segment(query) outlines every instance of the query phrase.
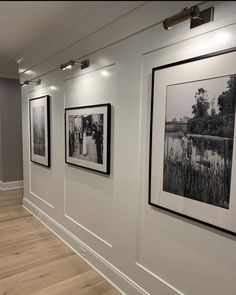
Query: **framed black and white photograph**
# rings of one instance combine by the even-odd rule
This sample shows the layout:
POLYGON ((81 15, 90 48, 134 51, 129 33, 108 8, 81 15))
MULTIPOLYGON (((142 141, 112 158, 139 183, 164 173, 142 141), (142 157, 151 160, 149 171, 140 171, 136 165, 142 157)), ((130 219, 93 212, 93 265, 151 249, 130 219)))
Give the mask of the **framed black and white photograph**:
POLYGON ((232 233, 236 233, 236 187, 234 179, 236 175, 235 144, 235 118, 236 96, 236 49, 219 52, 154 68, 152 74, 152 95, 150 149, 149 176, 149 204, 232 233))
POLYGON ((72 164, 106 174, 110 173, 110 123, 111 104, 100 104, 102 105, 82 106, 84 107, 69 108, 65 109, 65 124, 66 146, 66 163, 72 164))
POLYGON ((29 100, 30 118, 30 139, 31 157, 31 161, 45 166, 50 167, 50 97, 47 95, 42 97, 34 98, 29 100))

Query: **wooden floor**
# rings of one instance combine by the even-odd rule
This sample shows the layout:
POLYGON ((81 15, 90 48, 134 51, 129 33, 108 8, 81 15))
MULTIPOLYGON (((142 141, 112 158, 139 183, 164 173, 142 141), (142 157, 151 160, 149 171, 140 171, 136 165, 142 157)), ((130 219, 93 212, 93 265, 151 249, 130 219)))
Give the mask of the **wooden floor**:
POLYGON ((0 191, 0 295, 74 295, 116 295, 120 294, 96 272, 81 259, 68 247, 22 207, 22 194, 21 190, 13 190, 9 191, 0 191))

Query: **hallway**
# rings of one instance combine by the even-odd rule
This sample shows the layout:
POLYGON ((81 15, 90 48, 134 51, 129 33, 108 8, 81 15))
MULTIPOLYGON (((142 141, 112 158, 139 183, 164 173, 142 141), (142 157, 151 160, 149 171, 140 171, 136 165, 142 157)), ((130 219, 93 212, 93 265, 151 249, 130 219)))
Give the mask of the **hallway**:
POLYGON ((0 295, 80 295, 118 295, 119 293, 88 265, 35 218, 22 207, 22 190, 11 190, 9 191, 0 191, 0 231, 1 235, 0 246, 0 295))

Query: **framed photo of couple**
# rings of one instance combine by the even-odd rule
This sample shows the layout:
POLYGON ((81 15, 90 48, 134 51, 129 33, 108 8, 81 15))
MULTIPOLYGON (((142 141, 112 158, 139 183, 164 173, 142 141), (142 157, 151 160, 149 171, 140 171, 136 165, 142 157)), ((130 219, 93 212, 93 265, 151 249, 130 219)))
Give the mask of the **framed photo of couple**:
POLYGON ((110 174, 110 142, 111 108, 111 104, 101 104, 99 105, 94 105, 79 107, 65 109, 65 132, 66 152, 65 159, 66 163, 71 164, 100 172, 106 174, 110 174))
POLYGON ((235 126, 236 91, 236 47, 228 50, 218 52, 154 68, 152 72, 152 91, 151 114, 150 147, 149 176, 149 204, 168 211, 214 227, 232 234, 236 234, 236 182, 232 179, 236 179, 235 126))

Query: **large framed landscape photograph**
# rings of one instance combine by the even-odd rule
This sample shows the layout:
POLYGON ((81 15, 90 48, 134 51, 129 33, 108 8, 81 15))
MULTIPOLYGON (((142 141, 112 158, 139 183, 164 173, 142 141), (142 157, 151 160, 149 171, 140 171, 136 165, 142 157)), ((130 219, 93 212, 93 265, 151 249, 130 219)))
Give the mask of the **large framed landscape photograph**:
POLYGON ((31 157, 31 161, 44 166, 50 167, 50 97, 48 95, 40 97, 34 98, 29 100, 30 120, 30 141, 31 157))
POLYGON ((154 68, 152 74, 152 99, 149 172, 149 204, 212 226, 231 233, 236 233, 236 188, 234 179, 236 171, 235 156, 235 118, 236 96, 236 52, 234 48, 227 51, 219 52, 154 68))
POLYGON ((71 108, 65 109, 65 119, 66 153, 66 163, 75 165, 106 174, 110 174, 110 140, 111 108, 111 104, 102 104, 100 105, 95 105, 71 108))

